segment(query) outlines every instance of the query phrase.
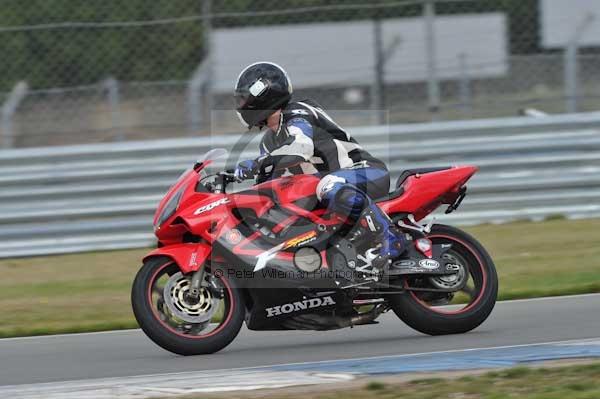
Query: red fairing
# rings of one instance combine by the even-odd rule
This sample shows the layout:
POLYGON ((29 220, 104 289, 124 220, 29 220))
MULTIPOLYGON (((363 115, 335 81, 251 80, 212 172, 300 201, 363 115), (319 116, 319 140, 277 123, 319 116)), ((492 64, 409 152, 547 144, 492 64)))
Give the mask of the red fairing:
POLYGON ((461 188, 471 176, 477 172, 478 168, 473 166, 460 166, 446 170, 418 175, 410 176, 403 184, 404 194, 396 199, 382 202, 378 204, 387 214, 404 213, 413 214, 416 220, 422 219, 442 204, 450 204, 454 202, 458 196, 461 188))
POLYGON ((183 187, 186 187, 185 192, 182 198, 182 203, 194 193, 194 187, 199 177, 198 173, 203 169, 213 163, 210 159, 198 164, 194 167, 196 168, 185 171, 175 184, 169 189, 159 204, 153 219, 153 224, 156 226, 160 214, 168 202, 173 196, 178 191, 183 187))
POLYGON ((184 178, 188 183, 177 210, 159 229, 155 230, 155 234, 161 243, 165 245, 176 244, 181 243, 183 234, 194 229, 198 229, 202 233, 201 236, 208 241, 212 241, 212 235, 207 233, 213 222, 228 219, 229 213, 219 213, 218 206, 205 212, 195 213, 205 207, 209 207, 219 201, 222 201, 228 197, 223 194, 201 193, 197 193, 194 189, 197 179, 197 175, 192 179, 184 178))
POLYGON ((157 224, 158 218, 162 210, 163 210, 167 203, 178 190, 183 187, 187 187, 191 186, 191 182, 197 180, 198 176, 197 172, 191 169, 183 173, 185 174, 180 177, 180 178, 167 192, 158 205, 157 210, 154 216, 153 223, 155 225, 157 224))
POLYGON ((276 195, 280 204, 286 204, 291 203, 303 198, 316 195, 316 186, 319 182, 319 178, 312 175, 295 175, 284 177, 263 183, 254 187, 258 190, 272 190, 276 195))
POLYGON ((293 203, 304 198, 316 196, 316 188, 320 180, 319 178, 313 175, 292 175, 269 181, 256 186, 255 189, 261 191, 272 191, 275 195, 281 207, 297 215, 297 216, 306 218, 317 224, 329 225, 340 223, 340 219, 335 218, 324 219, 320 216, 324 214, 324 209, 306 210, 293 203))
POLYGON ((273 201, 268 197, 264 195, 257 195, 239 194, 231 194, 228 196, 231 201, 231 206, 241 208, 252 208, 255 212, 257 216, 261 216, 271 208, 274 206, 273 201))
POLYGON ((179 213, 181 219, 185 224, 188 230, 201 237, 208 242, 211 243, 219 236, 224 229, 230 229, 236 226, 239 222, 230 211, 235 208, 250 208, 254 210, 258 216, 262 216, 266 211, 274 206, 272 200, 265 196, 258 195, 236 194, 214 194, 200 201, 195 203, 179 213))
MULTIPOLYGON (((307 218, 317 225, 332 225, 344 223, 344 220, 329 214, 323 209, 303 209, 298 201, 310 197, 314 197, 319 178, 311 175, 301 175, 289 176, 262 183, 249 190, 230 194, 208 192, 204 190, 195 191, 201 167, 185 173, 170 190, 162 201, 157 212, 157 216, 179 190, 183 190, 176 211, 154 230, 161 247, 147 256, 167 256, 177 263, 185 274, 198 270, 211 254, 213 242, 224 234, 239 234, 237 227, 240 222, 237 217, 239 209, 252 209, 258 217, 263 217, 273 206, 279 206, 290 213, 290 217, 279 222, 273 230, 279 232, 299 218, 307 218), (188 232, 197 241, 193 243, 185 243, 188 232)), ((454 203, 460 194, 461 189, 468 179, 477 171, 477 167, 463 166, 441 171, 412 176, 403 183, 404 194, 395 199, 377 204, 388 214, 405 213, 413 214, 418 221, 441 205, 454 203)), ((250 245, 256 236, 244 238, 236 248, 240 255, 256 256, 264 250, 250 245)))
POLYGON ((147 255, 144 259, 144 261, 152 257, 163 256, 171 258, 179 267, 183 273, 187 273, 194 272, 200 269, 206 260, 210 256, 211 248, 209 245, 205 244, 185 243, 187 244, 178 244, 156 249, 147 255))

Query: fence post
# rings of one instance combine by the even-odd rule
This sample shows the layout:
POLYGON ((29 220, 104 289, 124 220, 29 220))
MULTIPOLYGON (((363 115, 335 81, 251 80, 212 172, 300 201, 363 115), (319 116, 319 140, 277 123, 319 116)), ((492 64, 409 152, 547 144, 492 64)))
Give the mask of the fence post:
POLYGON ((115 141, 124 141, 125 137, 121 128, 120 103, 119 82, 114 78, 110 77, 103 82, 103 86, 107 93, 107 98, 109 106, 111 117, 111 125, 113 132, 116 132, 115 137, 115 141))
POLYGON ((202 121, 200 111, 201 104, 200 95, 201 88, 204 83, 204 62, 197 67, 197 69, 188 83, 187 96, 188 129, 188 134, 192 135, 200 130, 202 121))
POLYGON ((371 94, 371 108, 376 114, 376 123, 382 126, 385 122, 385 119, 383 115, 383 106, 385 102, 384 97, 384 70, 383 47, 381 19, 377 17, 373 20, 374 46, 375 55, 374 76, 371 94))
POLYGON ((564 58, 564 84, 565 88, 566 110, 567 113, 573 113, 577 112, 577 97, 578 93, 577 80, 577 71, 578 67, 577 62, 577 55, 578 51, 576 42, 569 42, 565 49, 564 58))
POLYGON ((203 92, 208 84, 207 81, 209 79, 208 60, 205 58, 197 67, 188 83, 187 94, 188 134, 193 135, 200 131, 205 120, 206 115, 204 107, 204 103, 201 97, 207 93, 203 92))
POLYGON ((395 36, 392 41, 388 46, 384 48, 382 26, 381 19, 378 17, 373 20, 374 32, 374 39, 375 61, 374 76, 371 93, 371 109, 377 113, 376 123, 380 125, 387 123, 384 111, 387 105, 387 101, 385 93, 385 84, 386 66, 401 42, 400 36, 395 36))
POLYGON ((460 78, 459 89, 459 95, 461 106, 466 113, 470 114, 472 110, 472 104, 471 81, 468 66, 467 55, 464 53, 460 53, 458 57, 460 78))
POLYGON ((203 0, 202 15, 203 13, 203 34, 205 54, 205 73, 206 75, 204 83, 202 86, 203 100, 203 125, 210 130, 212 123, 211 113, 213 106, 213 86, 213 76, 214 60, 212 40, 212 0, 203 0))
POLYGON ((19 81, 13 88, 2 107, 2 148, 8 149, 14 146, 15 135, 14 135, 12 119, 19 105, 26 96, 28 91, 28 84, 24 81, 19 81))
POLYGON ((440 97, 439 82, 437 77, 436 56, 435 20, 435 0, 426 0, 423 4, 423 11, 425 26, 425 41, 427 65, 427 71, 428 77, 427 81, 428 87, 428 94, 429 110, 431 114, 431 119, 436 120, 440 105, 440 97))
POLYGON ((581 38, 594 19, 596 17, 592 14, 587 14, 580 24, 576 26, 574 33, 567 44, 564 53, 564 83, 565 89, 566 111, 568 113, 576 113, 578 110, 578 99, 579 95, 578 78, 579 67, 578 62, 578 51, 581 38))

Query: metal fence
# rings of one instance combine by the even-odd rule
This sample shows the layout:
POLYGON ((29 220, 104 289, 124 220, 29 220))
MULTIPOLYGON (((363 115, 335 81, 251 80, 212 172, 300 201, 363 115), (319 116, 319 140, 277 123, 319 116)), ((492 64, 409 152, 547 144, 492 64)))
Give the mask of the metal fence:
MULTIPOLYGON (((0 153, 0 258, 33 255, 149 246, 153 243, 151 220, 158 201, 180 173, 204 152, 213 147, 231 148, 240 139, 236 134, 210 137, 9 150, 0 153)), ((372 154, 387 160, 394 177, 407 168, 453 164, 474 164, 482 168, 469 185, 469 194, 458 213, 442 217, 442 222, 469 224, 527 219, 537 220, 560 215, 574 218, 600 216, 600 112, 536 118, 518 117, 512 118, 353 128, 351 132, 372 154)), ((257 155, 250 149, 239 157, 257 155)))
MULTIPOLYGON (((382 123, 381 116, 390 123, 510 116, 522 108, 532 106, 553 113, 596 110, 600 102, 600 56, 595 38, 600 20, 578 3, 566 8, 582 11, 579 15, 568 12, 553 18, 552 9, 571 2, 548 0, 414 0, 410 1, 252 0, 152 0, 85 2, 70 0, 50 0, 39 2, 4 0, 0 21, 0 100, 2 104, 0 146, 5 148, 178 137, 239 130, 233 112, 211 112, 232 108, 228 89, 232 86, 230 71, 240 70, 248 60, 240 55, 243 49, 258 59, 282 60, 289 68, 299 96, 313 96, 329 109, 373 112, 347 113, 340 121, 346 127, 382 123)), ((585 7, 597 8, 592 1, 585 7)))

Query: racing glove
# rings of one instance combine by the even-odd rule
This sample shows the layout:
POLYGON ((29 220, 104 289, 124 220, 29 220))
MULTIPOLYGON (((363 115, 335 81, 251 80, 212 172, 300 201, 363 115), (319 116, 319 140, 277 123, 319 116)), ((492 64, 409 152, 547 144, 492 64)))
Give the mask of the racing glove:
POLYGON ((246 160, 239 162, 235 170, 234 175, 236 179, 240 182, 244 180, 252 179, 258 174, 259 170, 259 163, 255 160, 246 160))

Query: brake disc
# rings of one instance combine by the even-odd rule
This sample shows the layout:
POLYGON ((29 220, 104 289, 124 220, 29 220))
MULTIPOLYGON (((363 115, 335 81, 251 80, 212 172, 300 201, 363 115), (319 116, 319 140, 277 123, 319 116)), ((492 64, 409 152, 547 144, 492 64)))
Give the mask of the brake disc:
POLYGON ((218 309, 219 299, 214 297, 209 290, 204 287, 200 288, 198 301, 190 301, 188 295, 190 288, 191 280, 185 276, 180 271, 169 278, 163 290, 163 296, 165 304, 171 313, 178 318, 186 322, 194 324, 204 323, 210 321, 218 309))

